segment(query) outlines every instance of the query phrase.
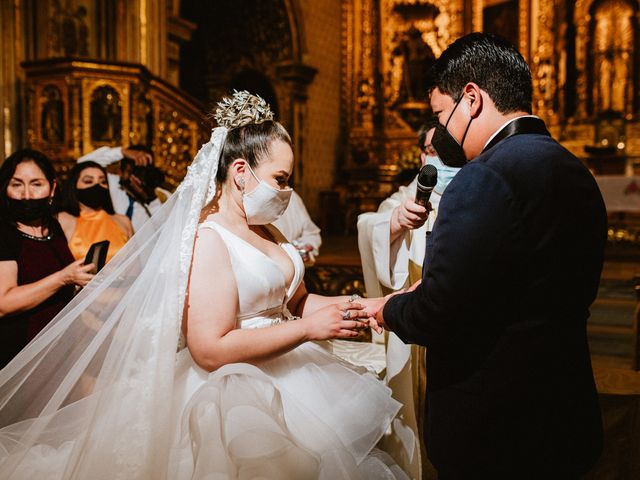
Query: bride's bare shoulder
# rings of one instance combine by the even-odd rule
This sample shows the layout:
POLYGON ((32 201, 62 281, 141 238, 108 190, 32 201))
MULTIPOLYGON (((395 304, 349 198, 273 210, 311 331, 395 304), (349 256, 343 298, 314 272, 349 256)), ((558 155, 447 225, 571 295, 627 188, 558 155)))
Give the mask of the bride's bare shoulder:
POLYGON ((227 275, 233 276, 231 260, 228 248, 222 233, 216 227, 205 222, 200 225, 196 232, 191 270, 191 279, 201 277, 210 281, 211 272, 216 272, 216 279, 221 279, 227 275))
POLYGON ((218 229, 213 222, 204 222, 199 225, 197 229, 195 238, 196 248, 197 248, 198 243, 205 243, 210 245, 223 246, 225 245, 224 239, 218 229))

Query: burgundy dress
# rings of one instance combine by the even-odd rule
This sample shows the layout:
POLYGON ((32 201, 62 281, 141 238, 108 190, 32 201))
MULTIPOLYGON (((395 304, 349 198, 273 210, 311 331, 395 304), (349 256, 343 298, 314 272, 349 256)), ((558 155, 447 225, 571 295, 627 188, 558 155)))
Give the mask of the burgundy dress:
MULTIPOLYGON (((51 239, 47 241, 36 240, 23 236, 15 226, 2 222, 0 226, 0 261, 17 261, 18 276, 17 281, 18 286, 35 282, 65 267, 74 261, 63 232, 58 222, 54 219, 51 228, 51 239)), ((0 368, 4 367, 19 351, 27 345, 72 298, 74 294, 74 285, 69 285, 61 288, 45 301, 30 310, 9 315, 0 319, 0 368)))

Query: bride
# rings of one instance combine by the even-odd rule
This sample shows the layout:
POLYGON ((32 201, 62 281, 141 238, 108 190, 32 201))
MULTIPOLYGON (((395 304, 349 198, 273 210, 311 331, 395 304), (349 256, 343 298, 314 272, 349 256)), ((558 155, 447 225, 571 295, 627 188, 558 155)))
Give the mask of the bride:
POLYGON ((220 103, 215 115, 219 126, 198 153, 178 190, 76 298, 0 373, 0 477, 4 479, 302 479, 407 478, 386 454, 374 449, 400 407, 383 384, 370 373, 330 355, 323 340, 352 337, 369 324, 368 300, 307 294, 302 280, 305 267, 296 251, 271 224, 285 209, 292 190, 287 185, 293 166, 292 141, 261 98, 238 91, 220 103))

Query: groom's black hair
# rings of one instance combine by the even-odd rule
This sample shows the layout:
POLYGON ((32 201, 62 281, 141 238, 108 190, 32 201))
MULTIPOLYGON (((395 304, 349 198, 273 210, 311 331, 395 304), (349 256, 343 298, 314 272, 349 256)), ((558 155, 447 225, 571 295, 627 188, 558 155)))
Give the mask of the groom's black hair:
POLYGON ((494 103, 498 111, 504 114, 519 111, 531 112, 532 94, 532 83, 530 69, 523 57, 509 41, 497 35, 475 32, 462 37, 448 46, 431 68, 428 74, 427 90, 430 91, 436 88, 453 99, 458 100, 465 85, 470 82, 474 82, 485 91, 494 103))
POLYGON ((220 162, 216 178, 219 183, 223 183, 226 179, 229 165, 236 159, 241 158, 247 161, 252 168, 255 168, 261 160, 265 158, 269 153, 271 143, 276 140, 283 141, 292 147, 292 142, 290 136, 280 123, 273 121, 267 121, 257 124, 251 124, 233 129, 229 131, 222 151, 220 162))

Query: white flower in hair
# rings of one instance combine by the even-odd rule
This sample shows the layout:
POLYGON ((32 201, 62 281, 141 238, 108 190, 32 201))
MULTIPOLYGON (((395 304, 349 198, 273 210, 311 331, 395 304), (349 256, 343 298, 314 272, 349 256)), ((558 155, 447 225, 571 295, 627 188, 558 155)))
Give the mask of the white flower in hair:
POLYGON ((267 102, 258 95, 254 95, 246 91, 237 91, 235 89, 232 97, 225 97, 222 101, 218 103, 214 117, 219 126, 225 127, 229 130, 251 124, 259 124, 268 121, 273 120, 274 116, 267 102))

